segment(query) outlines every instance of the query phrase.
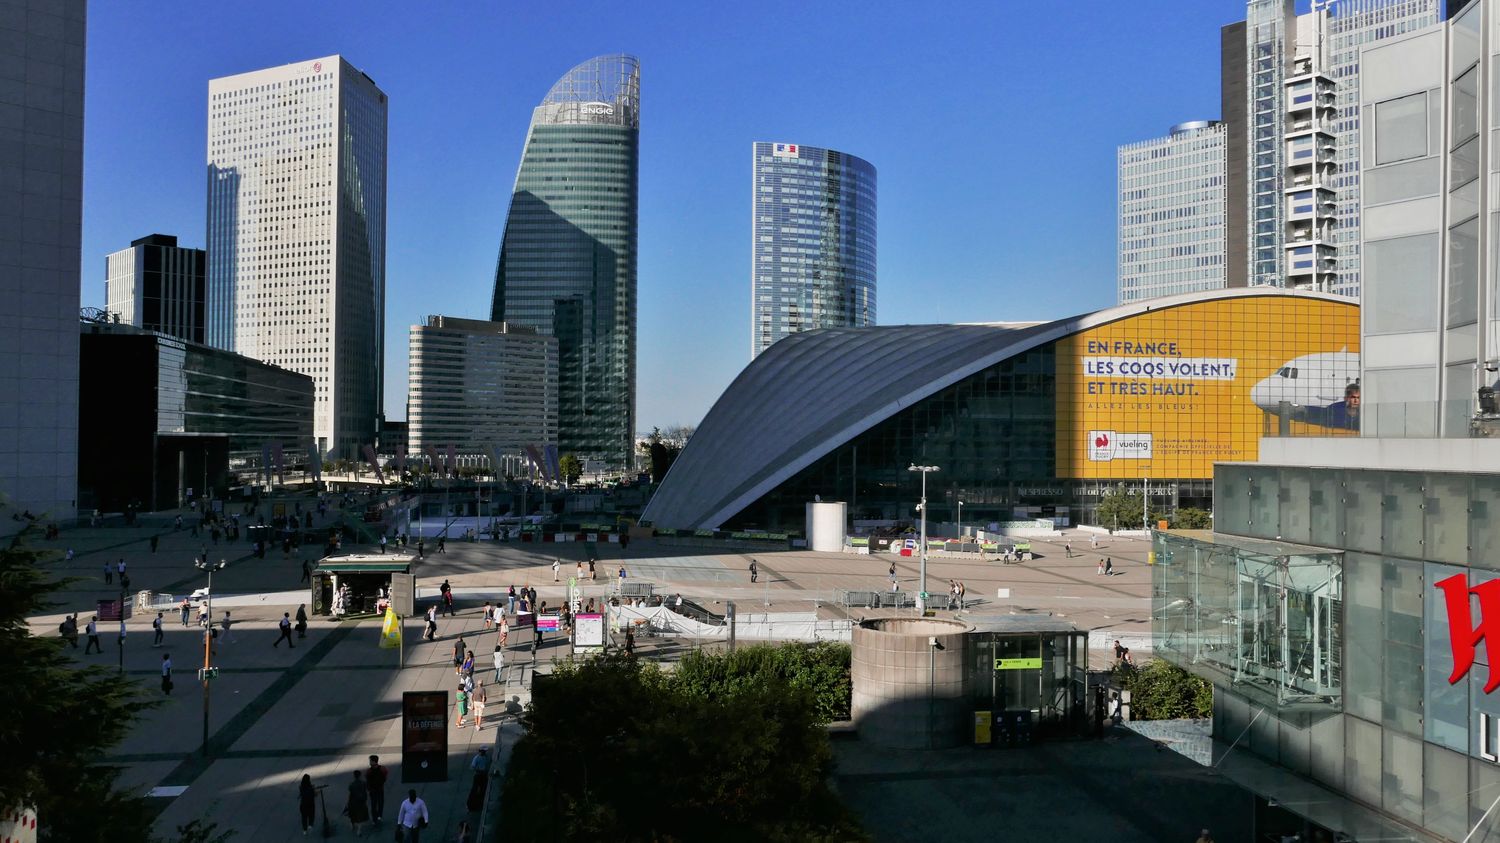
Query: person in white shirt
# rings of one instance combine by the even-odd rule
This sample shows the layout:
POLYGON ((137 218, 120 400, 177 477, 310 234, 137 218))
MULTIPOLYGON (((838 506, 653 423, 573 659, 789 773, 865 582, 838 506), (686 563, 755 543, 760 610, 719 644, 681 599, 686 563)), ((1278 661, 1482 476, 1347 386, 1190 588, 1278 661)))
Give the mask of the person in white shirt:
POLYGON ((408 799, 401 803, 398 814, 397 825, 406 831, 405 843, 419 843, 421 827, 429 821, 428 809, 424 801, 418 798, 415 790, 408 790, 408 799))

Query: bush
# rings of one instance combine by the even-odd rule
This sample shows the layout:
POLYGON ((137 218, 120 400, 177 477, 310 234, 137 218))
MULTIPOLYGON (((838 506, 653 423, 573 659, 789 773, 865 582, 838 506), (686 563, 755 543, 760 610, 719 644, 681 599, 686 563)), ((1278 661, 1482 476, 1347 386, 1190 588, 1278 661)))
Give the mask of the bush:
POLYGON ((729 660, 690 667, 691 681, 623 656, 609 655, 563 665, 551 676, 539 677, 523 720, 527 732, 514 749, 501 795, 505 839, 653 841, 690 840, 743 841, 864 840, 863 834, 827 785, 833 756, 809 688, 796 687, 766 671, 712 671, 729 660))
POLYGON ((852 689, 850 675, 850 647, 845 644, 825 642, 811 645, 795 643, 749 646, 730 652, 693 652, 684 657, 670 677, 670 682, 679 693, 702 699, 715 699, 742 689, 771 682, 783 682, 794 688, 808 692, 814 704, 817 721, 821 724, 849 718, 852 689))
POLYGON ((1172 527, 1176 529, 1208 529, 1212 527, 1212 517, 1208 511, 1197 508, 1188 507, 1178 509, 1171 521, 1172 527))
POLYGON ((1212 716, 1213 689, 1211 683, 1188 673, 1181 668, 1162 659, 1150 659, 1143 666, 1118 665, 1112 674, 1116 684, 1131 692, 1131 708, 1134 719, 1141 720, 1180 719, 1185 718, 1204 719, 1212 716))

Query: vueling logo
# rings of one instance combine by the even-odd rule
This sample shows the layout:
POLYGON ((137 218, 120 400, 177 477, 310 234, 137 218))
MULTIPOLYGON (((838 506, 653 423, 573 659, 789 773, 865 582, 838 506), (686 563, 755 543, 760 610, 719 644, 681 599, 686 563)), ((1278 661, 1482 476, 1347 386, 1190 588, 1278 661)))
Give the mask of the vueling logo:
MULTIPOLYGON (((1454 667, 1449 677, 1450 684, 1455 684, 1464 678, 1475 662, 1478 644, 1483 641, 1493 641, 1495 647, 1500 648, 1500 579, 1495 579, 1470 587, 1467 576, 1460 574, 1435 582, 1435 586, 1444 592, 1449 624, 1449 631, 1454 667), (1477 626, 1472 617, 1470 595, 1478 597, 1481 616, 1477 626)), ((1500 686, 1500 675, 1495 665, 1500 649, 1490 653, 1490 666, 1484 692, 1488 694, 1500 686)))

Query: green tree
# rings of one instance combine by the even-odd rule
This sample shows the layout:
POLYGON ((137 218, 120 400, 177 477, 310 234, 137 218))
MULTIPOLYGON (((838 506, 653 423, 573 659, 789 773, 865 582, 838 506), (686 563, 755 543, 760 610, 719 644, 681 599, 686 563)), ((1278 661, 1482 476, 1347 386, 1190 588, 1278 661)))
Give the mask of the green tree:
POLYGON ((1119 665, 1115 668, 1113 676, 1116 683, 1131 692, 1131 708, 1134 719, 1149 720, 1191 718, 1200 719, 1212 717, 1212 684, 1171 663, 1161 659, 1150 659, 1140 666, 1119 665))
POLYGON ((32 636, 26 618, 57 608, 52 596, 64 583, 47 572, 47 556, 20 544, 0 551, 0 674, 6 677, 6 709, 0 727, 0 806, 34 805, 45 839, 83 843, 148 841, 152 815, 142 800, 115 789, 118 770, 98 763, 102 754, 124 737, 139 712, 150 706, 135 684, 113 671, 96 666, 75 669, 66 665, 62 638, 32 636))
POLYGON ((822 724, 849 718, 851 697, 850 662, 850 646, 840 643, 822 642, 812 645, 796 643, 754 645, 730 651, 691 652, 684 656, 670 675, 670 682, 679 693, 703 699, 715 699, 751 685, 782 682, 811 694, 817 720, 822 724))
POLYGON ((1210 529, 1212 525, 1212 516, 1208 511, 1198 508, 1187 507, 1178 509, 1172 521, 1172 526, 1177 529, 1210 529))
POLYGON ((539 678, 523 720, 527 733, 515 747, 501 795, 507 837, 526 839, 653 841, 700 839, 721 841, 864 840, 863 834, 827 786, 833 755, 809 691, 764 675, 762 681, 734 684, 716 698, 689 694, 657 667, 620 656, 605 656, 561 666, 552 676, 539 678))
POLYGON ((575 454, 564 454, 559 460, 559 470, 566 484, 575 484, 581 476, 583 469, 582 463, 575 454))
POLYGON ((1124 530, 1141 529, 1143 512, 1142 497, 1139 493, 1126 492, 1118 489, 1108 491, 1101 497, 1096 516, 1099 526, 1124 530))

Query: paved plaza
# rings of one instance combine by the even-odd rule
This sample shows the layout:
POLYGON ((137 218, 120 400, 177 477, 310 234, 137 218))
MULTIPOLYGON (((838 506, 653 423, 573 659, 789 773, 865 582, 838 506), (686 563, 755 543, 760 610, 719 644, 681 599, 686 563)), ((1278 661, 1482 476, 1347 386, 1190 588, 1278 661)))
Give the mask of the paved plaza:
MULTIPOLYGON (((486 600, 500 600, 508 586, 534 585, 543 601, 561 602, 567 578, 588 550, 583 543, 537 544, 452 542, 438 555, 431 544, 417 567, 419 610, 426 609, 444 578, 455 588, 459 616, 440 619, 438 641, 422 642, 420 617, 405 624, 405 669, 399 668, 397 651, 378 648, 379 624, 375 619, 339 622, 316 617, 295 649, 273 647, 278 619, 309 599, 300 578, 302 560, 317 561, 317 548, 253 559, 247 541, 231 544, 173 528, 173 513, 144 516, 142 526, 79 527, 39 546, 56 552, 55 569, 79 579, 64 589, 57 612, 32 619, 37 634, 54 635, 64 612, 77 612, 84 626, 97 600, 118 597, 118 583, 104 584, 103 564, 126 560, 132 593, 145 589, 182 598, 207 579, 191 562, 200 552, 229 565, 214 577, 214 614, 232 613, 232 638, 219 640, 213 660, 222 673, 211 685, 209 758, 202 757, 204 700, 195 672, 202 662, 202 635, 196 626, 182 627, 177 611, 165 612, 165 647, 152 647, 151 613, 138 611, 129 622, 123 669, 158 698, 161 654, 170 653, 176 671, 174 692, 106 756, 125 769, 123 780, 138 793, 163 792, 157 830, 167 832, 195 817, 205 817, 237 832, 236 841, 277 841, 299 836, 295 789, 304 772, 326 787, 327 809, 337 823, 352 772, 377 753, 393 775, 387 789, 388 816, 407 788, 400 782, 400 702, 402 691, 455 689, 451 652, 455 637, 463 634, 489 687, 489 720, 511 719, 528 700, 532 674, 568 653, 562 640, 547 641, 535 656, 513 636, 503 681, 495 683, 490 658, 495 633, 483 633, 478 608, 486 600), (561 582, 553 583, 552 559, 562 560, 561 582)), ((619 570, 713 609, 732 599, 745 611, 808 611, 840 617, 840 590, 887 590, 892 560, 903 590, 916 590, 917 558, 785 551, 742 553, 640 540, 622 554, 617 544, 599 544, 598 581, 585 584, 584 597, 607 595, 619 570), (760 568, 759 583, 750 584, 747 568, 753 555, 760 568)), ((1051 613, 1095 632, 1091 665, 1104 666, 1106 639, 1122 636, 1136 646, 1149 635, 1150 569, 1145 563, 1147 544, 1140 539, 1102 538, 1094 551, 1086 534, 1072 534, 1070 558, 1063 541, 1033 541, 1038 558, 1026 563, 934 556, 929 559, 929 588, 942 594, 950 577, 965 581, 973 612, 1051 613), (1096 563, 1107 554, 1115 564, 1115 576, 1098 576, 1096 563)), ((450 712, 449 782, 415 786, 433 811, 433 840, 451 839, 467 810, 470 760, 478 747, 495 743, 494 726, 454 728, 450 712)), ((84 656, 84 643, 67 653, 79 663, 117 665, 116 625, 99 624, 104 653, 84 656)), ((340 837, 350 835, 347 820, 338 826, 340 837)))

